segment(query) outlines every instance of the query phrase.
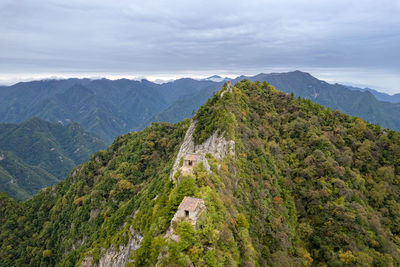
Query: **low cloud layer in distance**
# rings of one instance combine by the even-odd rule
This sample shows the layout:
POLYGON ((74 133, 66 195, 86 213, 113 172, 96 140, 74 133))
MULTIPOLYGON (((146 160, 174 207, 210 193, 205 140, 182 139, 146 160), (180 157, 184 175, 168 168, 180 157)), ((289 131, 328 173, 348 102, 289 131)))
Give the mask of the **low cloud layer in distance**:
POLYGON ((1 0, 0 5, 0 83, 47 76, 127 77, 140 76, 165 78, 183 76, 205 76, 211 74, 233 75, 277 71, 301 70, 333 82, 348 82, 371 86, 392 93, 400 93, 400 0, 371 0, 359 1, 337 0, 333 1, 305 0, 262 1, 258 0, 236 1, 163 1, 47 0, 36 1, 28 0, 1 0))

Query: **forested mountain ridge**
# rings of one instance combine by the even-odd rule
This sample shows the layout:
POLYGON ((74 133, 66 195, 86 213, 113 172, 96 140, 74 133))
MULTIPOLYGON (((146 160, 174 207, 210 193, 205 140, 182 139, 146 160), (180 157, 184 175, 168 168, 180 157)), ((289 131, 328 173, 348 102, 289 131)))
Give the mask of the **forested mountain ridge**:
POLYGON ((88 131, 93 133, 110 143, 117 136, 134 130, 141 129, 146 120, 165 109, 182 95, 194 93, 203 88, 215 83, 211 81, 199 81, 191 79, 181 79, 161 85, 144 80, 140 81, 122 79, 113 81, 105 79, 96 80, 84 79, 68 79, 66 80, 48 80, 18 83, 12 86, 0 87, 0 114, 1 122, 9 122, 16 123, 36 117, 46 120, 65 123, 78 122, 88 131))
POLYGON ((383 127, 396 130, 400 130, 400 103, 391 103, 379 101, 375 98, 371 92, 367 91, 363 92, 359 91, 349 90, 346 86, 338 84, 330 84, 320 80, 307 73, 299 71, 294 72, 271 74, 260 74, 253 77, 249 77, 249 80, 256 81, 267 81, 279 90, 289 93, 294 93, 294 95, 313 100, 313 101, 326 107, 339 110, 347 114, 360 117, 371 123, 377 123, 383 127))
POLYGON ((111 142, 115 136, 128 132, 141 122, 142 117, 150 108, 154 112, 162 109, 165 105, 163 99, 153 87, 137 81, 122 80, 114 81, 107 80, 69 79, 67 80, 54 80, 20 83, 0 90, 0 114, 3 122, 20 122, 36 116, 42 119, 63 123, 78 122, 88 131, 96 134, 103 139, 111 142))
MULTIPOLYGON (((224 83, 210 77, 210 79, 197 80, 188 78, 179 79, 168 83, 158 84, 145 80, 138 81, 125 79, 115 80, 102 79, 98 80, 83 79, 49 80, 19 83, 12 86, 0 87, 0 122, 10 122, 17 123, 35 116, 47 120, 64 123, 77 122, 83 126, 85 130, 93 133, 110 143, 117 136, 135 130, 141 130, 154 121, 166 121, 174 123, 191 117, 205 101, 221 88, 224 83)), ((339 110, 353 116, 358 116, 371 123, 377 123, 384 127, 400 130, 400 104, 377 101, 378 94, 373 95, 368 91, 351 90, 346 86, 338 84, 330 84, 319 80, 307 73, 296 71, 284 73, 259 74, 255 76, 242 76, 234 79, 233 83, 245 78, 254 81, 267 81, 279 90, 309 99, 330 108, 339 110)), ((392 96, 392 101, 396 103, 396 96, 392 96)))
POLYGON ((380 101, 395 103, 400 103, 400 95, 399 93, 391 95, 383 92, 380 92, 376 90, 369 88, 363 88, 346 85, 348 86, 345 86, 351 90, 362 91, 362 92, 367 91, 374 95, 375 98, 380 101))
MULTIPOLYGON (((294 95, 309 99, 326 107, 329 107, 353 116, 357 116, 371 123, 376 123, 384 127, 396 130, 400 130, 400 103, 396 103, 396 94, 392 98, 392 103, 377 100, 375 96, 369 91, 360 91, 353 88, 351 90, 346 86, 338 84, 330 84, 324 81, 318 79, 307 73, 299 71, 283 73, 260 74, 253 76, 241 76, 232 80, 233 84, 243 79, 247 79, 253 81, 265 81, 269 83, 279 90, 288 93, 294 93, 294 95)), ((191 118, 193 109, 195 111, 215 92, 214 88, 209 87, 202 90, 194 95, 183 96, 165 110, 151 118, 152 121, 159 121, 166 120, 174 122, 187 118, 191 118)))
POLYGON ((226 85, 201 107, 191 122, 186 120, 174 125, 166 123, 155 123, 140 132, 131 133, 117 138, 107 150, 95 153, 90 161, 79 166, 61 183, 42 191, 26 202, 17 202, 4 195, 0 196, 0 231, 0 265, 32 266, 43 265, 74 266, 88 266, 112 259, 135 266, 193 266, 311 266, 395 266, 400 264, 400 198, 400 134, 320 106, 307 99, 297 98, 276 90, 267 83, 253 83, 245 79, 231 88, 226 85), (204 154, 204 163, 194 166, 193 174, 183 175, 178 172, 170 179, 171 172, 182 144, 189 137, 193 139, 195 147, 208 148, 215 142, 226 140, 232 153, 204 154), (184 220, 170 223, 184 196, 192 196, 203 200, 208 210, 199 217, 196 227, 184 220), (171 230, 179 239, 170 239, 166 233, 171 230))
POLYGON ((101 139, 97 138, 86 132, 76 123, 72 123, 64 126, 58 123, 52 123, 35 118, 18 124, 0 124, 0 192, 5 192, 19 199, 25 199, 35 194, 40 189, 56 183, 63 179, 75 166, 89 159, 92 153, 105 148, 105 144, 101 139))

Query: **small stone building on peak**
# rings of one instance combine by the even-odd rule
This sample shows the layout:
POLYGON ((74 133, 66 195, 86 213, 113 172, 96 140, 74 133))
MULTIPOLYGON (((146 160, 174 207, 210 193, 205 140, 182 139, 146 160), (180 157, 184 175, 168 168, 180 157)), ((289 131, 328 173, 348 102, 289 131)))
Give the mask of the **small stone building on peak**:
POLYGON ((199 155, 192 153, 184 155, 183 160, 183 165, 180 170, 181 171, 180 174, 182 175, 186 175, 193 174, 193 167, 200 162, 200 158, 199 155))
POLYGON ((204 213, 208 212, 207 211, 204 200, 197 198, 185 196, 179 206, 174 216, 171 221, 171 224, 166 233, 166 237, 171 239, 175 241, 179 241, 180 237, 174 232, 173 227, 173 222, 186 221, 190 222, 195 229, 196 227, 198 218, 204 213))
POLYGON ((197 198, 191 197, 187 197, 186 195, 179 206, 177 211, 173 219, 173 221, 178 219, 185 220, 191 222, 193 226, 196 226, 196 222, 198 218, 202 213, 206 211, 206 206, 205 208, 204 200, 197 198))
POLYGON ((198 159, 198 155, 196 154, 186 154, 183 159, 184 163, 183 164, 188 167, 193 166, 197 163, 198 159))

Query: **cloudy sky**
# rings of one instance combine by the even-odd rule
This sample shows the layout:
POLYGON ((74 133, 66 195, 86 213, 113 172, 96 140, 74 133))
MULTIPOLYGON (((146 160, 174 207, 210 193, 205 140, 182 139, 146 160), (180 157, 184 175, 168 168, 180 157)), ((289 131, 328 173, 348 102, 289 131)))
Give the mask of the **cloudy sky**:
POLYGON ((391 93, 400 92, 400 0, 364 0, 360 1, 338 0, 296 0, 196 1, 178 0, 172 1, 94 0, 0 0, 0 83, 8 83, 19 80, 48 77, 143 77, 168 79, 183 76, 202 77, 213 74, 228 75, 251 74, 297 70, 303 70, 328 81, 367 85, 391 93))

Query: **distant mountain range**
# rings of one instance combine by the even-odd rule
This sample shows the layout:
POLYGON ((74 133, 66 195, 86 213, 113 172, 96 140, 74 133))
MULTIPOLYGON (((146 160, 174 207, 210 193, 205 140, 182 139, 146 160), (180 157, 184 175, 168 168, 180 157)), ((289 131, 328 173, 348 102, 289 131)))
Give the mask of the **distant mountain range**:
POLYGON ((143 130, 119 136, 109 148, 95 153, 88 162, 82 164, 60 183, 42 190, 28 201, 19 202, 0 192, 0 266, 219 266, 400 266, 400 186, 399 182, 400 134, 323 107, 303 98, 299 99, 279 91, 265 83, 253 83, 247 80, 237 83, 233 88, 225 86, 202 106, 191 121, 187 119, 177 124, 155 123, 143 130))
POLYGON ((10 122, 17 123, 31 118, 35 116, 46 120, 63 123, 78 122, 87 130, 95 134, 110 143, 117 136, 130 131, 143 128, 143 124, 152 116, 166 109, 180 97, 186 94, 192 94, 216 83, 207 80, 199 81, 191 79, 181 79, 161 85, 144 80, 138 81, 123 79, 114 81, 105 79, 98 80, 80 79, 69 79, 65 80, 48 80, 18 83, 7 87, 0 87, 0 122, 10 122))
POLYGON ((224 78, 218 75, 214 75, 209 77, 208 77, 203 80, 205 80, 217 82, 232 80, 230 78, 226 77, 224 78))
POLYGON ((105 148, 106 144, 101 140, 84 131, 83 128, 76 123, 72 123, 64 126, 58 123, 52 123, 34 118, 19 124, 0 124, 0 192, 6 192, 13 197, 20 199, 25 199, 33 195, 40 189, 56 183, 65 178, 70 171, 76 166, 81 163, 88 160, 94 152, 105 148))
POLYGON ((381 92, 375 90, 370 88, 362 88, 351 86, 347 86, 350 90, 363 91, 361 92, 367 91, 371 93, 375 96, 377 100, 394 103, 400 103, 400 96, 399 92, 398 94, 391 95, 381 92))
MULTIPOLYGON (((380 101, 369 91, 354 87, 350 89, 346 86, 338 84, 330 84, 320 80, 307 73, 299 71, 284 73, 259 74, 255 76, 241 76, 232 80, 232 83, 236 83, 244 79, 255 81, 265 81, 271 84, 279 90, 288 93, 294 93, 294 95, 309 99, 324 106, 339 110, 350 115, 360 117, 371 123, 376 123, 384 127, 396 130, 400 130, 400 104, 380 101)), ((165 110, 153 116, 148 122, 153 121, 165 121, 176 122, 192 116, 193 111, 196 111, 208 98, 212 96, 218 86, 210 86, 190 95, 182 96, 165 110)))
MULTIPOLYGON (((9 122, 18 123, 36 116, 42 119, 66 124, 72 122, 78 122, 88 131, 105 140, 108 144, 117 136, 135 130, 140 130, 152 122, 157 121, 177 122, 185 118, 190 118, 197 109, 223 85, 229 79, 215 75, 201 80, 185 78, 162 84, 157 84, 146 80, 138 81, 125 79, 117 80, 102 79, 98 80, 82 79, 48 80, 19 83, 11 86, 0 87, 0 122, 9 122)), ((259 74, 255 76, 241 76, 232 80, 233 84, 246 78, 252 81, 267 81, 273 85, 279 90, 312 100, 317 103, 346 113, 354 116, 358 116, 371 123, 377 123, 384 127, 400 130, 400 104, 394 102, 400 101, 400 95, 391 96, 369 89, 356 88, 337 84, 330 84, 319 80, 307 73, 295 71, 286 73, 259 74)))
MULTIPOLYGON (((273 74, 261 74, 247 78, 252 81, 267 81, 279 90, 289 93, 294 93, 294 95, 309 99, 324 106, 339 110, 350 115, 360 117, 371 123, 376 123, 384 127, 396 130, 400 130, 400 103, 390 103, 379 101, 370 91, 365 91, 349 90, 346 86, 338 84, 332 84, 319 80, 307 73, 297 71, 292 72, 273 74)), ((246 77, 241 77, 235 80, 240 80, 246 77)))

